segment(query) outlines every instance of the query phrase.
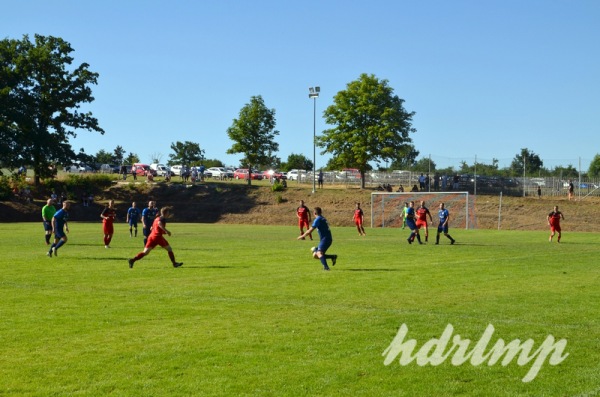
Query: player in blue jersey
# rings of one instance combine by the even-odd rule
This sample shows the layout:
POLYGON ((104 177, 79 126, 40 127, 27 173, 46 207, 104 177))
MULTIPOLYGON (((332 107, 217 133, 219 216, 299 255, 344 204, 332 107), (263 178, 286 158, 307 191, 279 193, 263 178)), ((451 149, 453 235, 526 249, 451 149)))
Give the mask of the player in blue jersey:
POLYGON ((416 224, 416 215, 414 207, 414 201, 410 201, 408 207, 405 211, 406 226, 411 230, 411 234, 407 240, 409 244, 413 244, 412 243, 416 237, 419 243, 419 244, 423 244, 420 237, 419 230, 416 224))
POLYGON ((444 203, 440 203, 438 214, 439 218, 439 222, 436 239, 436 245, 439 244, 440 234, 444 233, 445 236, 450 239, 452 245, 455 241, 448 233, 448 229, 449 229, 448 225, 450 217, 449 212, 445 207, 444 203))
POLYGON ((135 237, 137 237, 138 229, 138 222, 141 214, 139 209, 136 206, 136 202, 132 202, 132 206, 128 209, 127 214, 126 222, 128 222, 129 226, 130 237, 133 237, 133 230, 135 230, 135 237))
POLYGON ((311 227, 304 233, 299 236, 298 240, 304 239, 308 235, 316 229, 318 232, 320 239, 319 245, 313 251, 313 256, 315 259, 319 259, 323 266, 323 269, 327 271, 331 269, 327 266, 327 259, 331 259, 332 263, 332 267, 336 265, 337 255, 327 255, 326 252, 332 243, 332 235, 327 220, 322 215, 322 209, 319 207, 315 207, 314 212, 315 218, 311 227))
POLYGON ((143 236, 144 234, 144 246, 146 245, 154 220, 157 216, 158 212, 155 201, 149 201, 148 206, 142 212, 143 236))
POLYGON ((50 250, 48 251, 47 256, 52 257, 52 255, 57 256, 57 250, 67 242, 67 237, 66 233, 70 232, 69 231, 68 222, 69 215, 68 211, 70 208, 70 201, 64 201, 62 208, 55 213, 52 219, 52 230, 55 236, 54 243, 50 246, 50 250))

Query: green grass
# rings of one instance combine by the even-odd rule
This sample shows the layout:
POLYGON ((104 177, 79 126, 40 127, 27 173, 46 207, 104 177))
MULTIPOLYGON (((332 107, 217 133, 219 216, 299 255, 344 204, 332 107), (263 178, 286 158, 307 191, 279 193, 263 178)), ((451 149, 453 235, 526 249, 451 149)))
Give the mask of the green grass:
POLYGON ((333 228, 334 243, 329 252, 339 254, 338 265, 330 272, 322 271, 319 262, 310 258, 311 241, 295 241, 296 227, 171 224, 170 242, 183 268, 173 269, 164 250, 156 249, 129 270, 126 260, 141 250, 142 238, 129 238, 126 225, 118 224, 111 250, 103 248, 101 225, 71 222, 69 240, 56 257, 47 258, 41 223, 0 224, 2 251, 0 287, 0 396, 175 396, 179 395, 260 396, 474 396, 600 396, 600 275, 597 234, 565 232, 562 244, 547 243, 547 232, 451 231, 458 243, 452 247, 443 237, 440 245, 407 245, 407 231, 392 229, 367 229, 367 237, 360 238, 352 228, 333 228), (566 339, 568 358, 556 367, 546 363, 531 383, 521 382, 531 365, 519 366, 514 359, 509 365, 453 366, 449 360, 438 366, 399 365, 398 359, 385 367, 383 354, 403 322, 409 327, 408 337, 417 340, 417 349, 432 338, 439 338, 447 325, 452 324, 457 335, 477 341, 489 323, 496 328, 492 340, 534 339, 536 349, 548 335, 566 339))

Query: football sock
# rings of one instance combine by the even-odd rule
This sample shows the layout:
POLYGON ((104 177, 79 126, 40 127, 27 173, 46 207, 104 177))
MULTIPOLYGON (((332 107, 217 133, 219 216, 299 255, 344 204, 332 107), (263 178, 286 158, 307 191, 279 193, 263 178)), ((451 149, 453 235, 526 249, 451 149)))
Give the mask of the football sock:
POLYGON ((328 267, 326 260, 326 255, 322 255, 324 256, 321 256, 320 261, 325 269, 326 268, 328 267))
POLYGON ((172 263, 176 263, 174 253, 171 251, 169 251, 168 254, 169 258, 171 259, 172 263))
POLYGON ((57 250, 62 246, 66 243, 65 242, 64 240, 60 240, 55 246, 56 251, 57 250))
POLYGON ((145 255, 143 251, 139 253, 133 258, 133 260, 134 262, 139 260, 143 258, 145 255))
POLYGON ((446 237, 451 240, 453 240, 453 238, 448 234, 447 233, 446 237))
POLYGON ((52 235, 47 234, 46 236, 45 234, 45 238, 46 244, 49 244, 51 236, 52 235))
POLYGON ((439 233, 436 237, 436 244, 440 243, 439 242, 439 233))
POLYGON ((419 243, 423 243, 421 241, 420 234, 416 234, 417 239, 419 243))

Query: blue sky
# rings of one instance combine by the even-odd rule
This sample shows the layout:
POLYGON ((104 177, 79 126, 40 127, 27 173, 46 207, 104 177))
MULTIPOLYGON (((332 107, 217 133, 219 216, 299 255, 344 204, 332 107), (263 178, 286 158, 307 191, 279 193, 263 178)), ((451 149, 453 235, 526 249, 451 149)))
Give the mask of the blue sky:
MULTIPOLYGON (((220 159, 229 165, 238 165, 241 155, 226 155, 232 143, 225 132, 252 96, 261 95, 267 107, 275 109, 280 149, 278 155, 284 162, 291 153, 302 154, 312 159, 313 103, 308 97, 309 86, 321 86, 321 95, 317 101, 317 134, 328 127, 320 116, 336 94, 364 72, 388 80, 396 95, 405 100, 405 109, 415 112, 413 141, 422 158, 430 155, 439 167, 458 166, 461 161, 490 163, 494 157, 507 167, 523 147, 539 155, 547 167, 572 165, 586 170, 591 160, 600 150, 600 2, 595 0, 505 0, 407 1, 403 0, 343 1, 310 0, 299 2, 260 0, 249 1, 25 0, 3 2, 0 18, 0 37, 21 39, 24 33, 60 36, 74 47, 75 64, 90 63, 90 69, 100 74, 99 84, 92 87, 95 100, 89 107, 106 132, 105 136, 83 130, 71 144, 93 155, 100 149, 112 151, 118 144, 148 162, 153 154, 160 154, 166 163, 172 141, 197 141, 209 159, 220 159)), ((317 167, 322 166, 330 156, 320 154, 317 148, 317 167)))

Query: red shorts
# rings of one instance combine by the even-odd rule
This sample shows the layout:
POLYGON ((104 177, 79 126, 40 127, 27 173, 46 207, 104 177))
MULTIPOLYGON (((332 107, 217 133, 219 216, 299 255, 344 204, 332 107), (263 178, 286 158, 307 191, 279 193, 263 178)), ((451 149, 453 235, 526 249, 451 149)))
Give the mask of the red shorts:
POLYGON ((361 219, 354 219, 354 222, 356 226, 362 226, 363 223, 361 219))
POLYGON ((164 239, 163 235, 158 235, 160 236, 150 236, 148 239, 145 247, 148 248, 155 248, 157 245, 163 247, 163 248, 168 246, 169 244, 165 238, 164 239))
POLYGON ((310 228, 308 219, 299 219, 298 225, 300 226, 298 227, 303 227, 310 228))
POLYGON ((103 233, 106 235, 110 235, 114 234, 114 227, 113 223, 104 223, 103 226, 103 233))
POLYGON ((561 229, 560 224, 556 225, 551 224, 550 226, 551 232, 561 232, 561 229))
POLYGON ((420 229, 422 226, 427 227, 427 223, 426 221, 418 220, 416 222, 417 229, 418 228, 420 229))

